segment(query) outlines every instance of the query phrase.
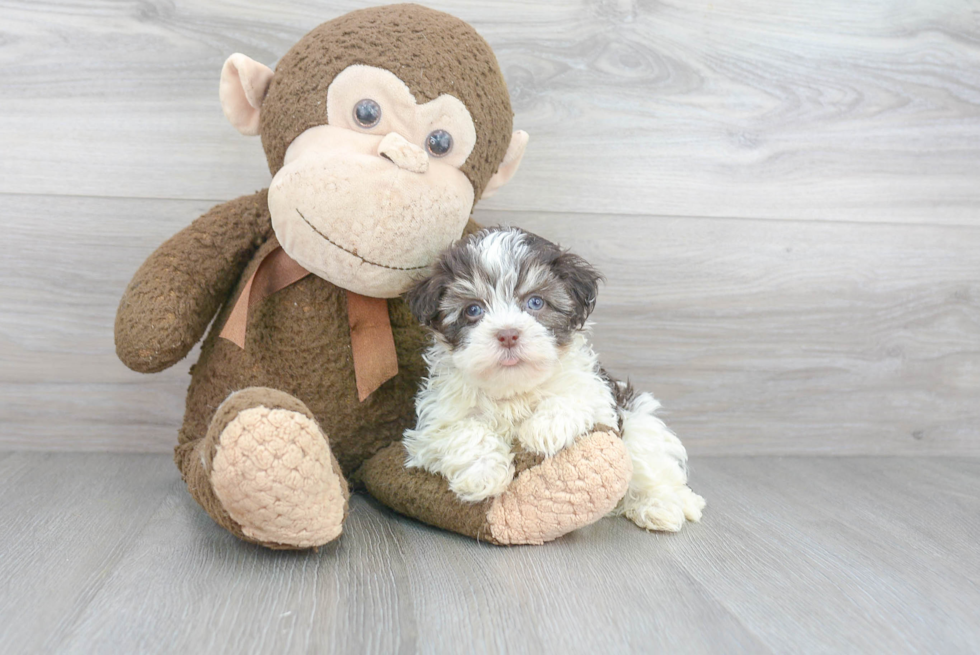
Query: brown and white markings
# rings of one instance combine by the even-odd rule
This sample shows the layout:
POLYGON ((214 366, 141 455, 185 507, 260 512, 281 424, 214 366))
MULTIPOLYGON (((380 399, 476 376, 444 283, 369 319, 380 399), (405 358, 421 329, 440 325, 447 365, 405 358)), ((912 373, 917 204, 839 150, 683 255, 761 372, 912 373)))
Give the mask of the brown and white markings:
POLYGON ((429 276, 409 291, 407 298, 414 315, 433 332, 434 340, 425 355, 429 373, 416 400, 418 424, 404 434, 409 465, 446 476, 452 489, 462 500, 477 501, 502 493, 514 477, 514 447, 551 457, 581 436, 603 426, 619 428, 634 469, 628 491, 616 510, 644 528, 678 531, 686 520, 699 521, 705 502, 687 486, 687 453, 679 440, 655 414, 660 404, 648 393, 639 393, 602 370, 588 339, 588 318, 595 306, 600 275, 587 261, 540 237, 516 228, 489 228, 468 237, 441 255, 429 276))

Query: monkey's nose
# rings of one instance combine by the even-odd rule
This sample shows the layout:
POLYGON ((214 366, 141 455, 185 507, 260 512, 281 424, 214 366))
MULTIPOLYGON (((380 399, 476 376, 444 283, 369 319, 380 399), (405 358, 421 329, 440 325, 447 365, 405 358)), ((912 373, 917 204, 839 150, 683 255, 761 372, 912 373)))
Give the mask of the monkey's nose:
POLYGON ((399 167, 410 172, 425 173, 428 167, 428 157, 426 153, 421 147, 411 143, 399 134, 395 132, 390 132, 383 138, 378 147, 378 155, 387 158, 399 167))
POLYGON ((496 336, 501 345, 507 348, 512 348, 518 343, 520 335, 519 331, 515 329, 505 329, 497 332, 496 336))

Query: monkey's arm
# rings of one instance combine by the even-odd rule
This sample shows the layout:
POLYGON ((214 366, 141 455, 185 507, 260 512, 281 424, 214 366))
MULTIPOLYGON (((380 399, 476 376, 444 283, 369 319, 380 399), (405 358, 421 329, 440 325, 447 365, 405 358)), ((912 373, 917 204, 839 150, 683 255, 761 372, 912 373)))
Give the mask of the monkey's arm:
POLYGON ((164 370, 182 359, 202 336, 208 325, 231 291, 254 252, 271 235, 271 224, 267 204, 267 192, 263 190, 214 207, 159 247, 138 269, 121 299, 115 322, 115 341, 117 354, 124 364, 135 371, 147 373, 164 370))
POLYGON ((610 432, 597 431, 580 439, 551 458, 520 456, 516 468, 517 475, 504 493, 477 503, 463 501, 452 489, 446 477, 406 465, 407 453, 404 443, 397 442, 380 451, 364 464, 359 471, 360 478, 370 494, 392 509, 427 523, 495 544, 540 544, 594 522, 612 511, 627 491, 632 474, 632 464, 623 440, 610 432))

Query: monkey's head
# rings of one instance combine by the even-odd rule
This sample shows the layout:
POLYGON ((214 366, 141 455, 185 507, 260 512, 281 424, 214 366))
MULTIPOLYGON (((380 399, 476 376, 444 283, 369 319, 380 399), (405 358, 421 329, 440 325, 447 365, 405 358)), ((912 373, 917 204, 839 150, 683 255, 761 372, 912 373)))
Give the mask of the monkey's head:
POLYGON ((237 53, 224 63, 219 94, 226 117, 244 135, 260 134, 273 178, 268 197, 274 232, 285 251, 303 267, 345 289, 375 297, 396 297, 425 272, 440 252, 460 237, 475 202, 494 193, 515 174, 529 137, 522 131, 511 133, 513 115, 505 83, 491 48, 468 24, 449 15, 415 5, 394 5, 355 11, 317 27, 298 42, 273 70, 237 53))

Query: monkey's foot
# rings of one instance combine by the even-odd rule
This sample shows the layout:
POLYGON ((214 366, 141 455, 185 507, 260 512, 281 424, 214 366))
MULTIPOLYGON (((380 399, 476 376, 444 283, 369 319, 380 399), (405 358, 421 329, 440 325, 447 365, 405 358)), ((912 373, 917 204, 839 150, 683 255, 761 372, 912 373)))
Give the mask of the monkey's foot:
POLYGON ((626 492, 632 473, 631 460, 621 438, 609 432, 595 432, 517 476, 506 492, 494 499, 487 513, 488 526, 494 541, 501 544, 540 544, 554 539, 598 520, 613 510, 626 492))
POLYGON ((526 453, 520 456, 517 468, 520 472, 502 494, 478 503, 465 503, 451 490, 445 478, 417 468, 405 468, 405 447, 398 442, 379 452, 361 468, 361 477, 370 494, 393 509, 427 523, 481 540, 500 545, 541 544, 597 521, 614 509, 626 492, 632 473, 632 464, 622 439, 609 432, 596 432, 579 439, 571 446, 548 459, 526 453))
POLYGON ((220 407, 213 420, 209 436, 216 434, 210 479, 217 500, 247 539, 274 548, 307 548, 320 546, 336 539, 341 533, 347 507, 347 486, 322 431, 303 404, 287 394, 270 389, 254 388, 232 394, 220 407))

